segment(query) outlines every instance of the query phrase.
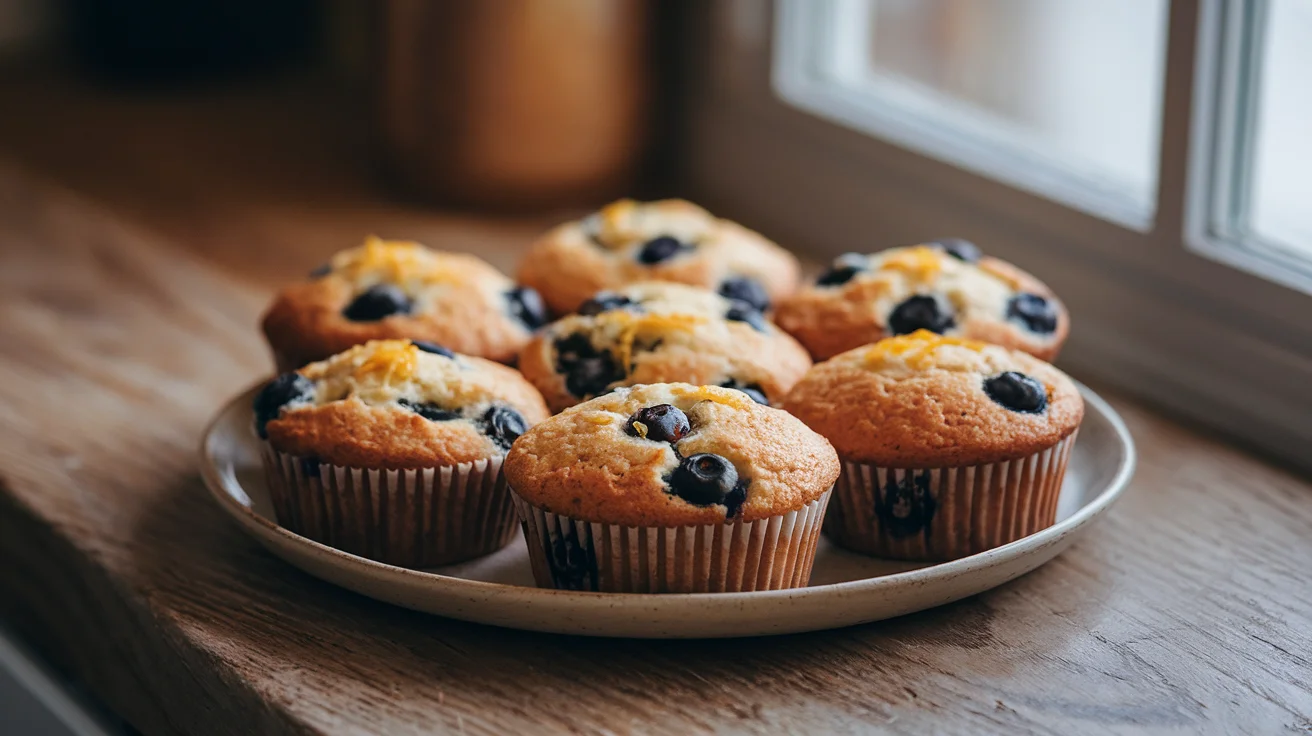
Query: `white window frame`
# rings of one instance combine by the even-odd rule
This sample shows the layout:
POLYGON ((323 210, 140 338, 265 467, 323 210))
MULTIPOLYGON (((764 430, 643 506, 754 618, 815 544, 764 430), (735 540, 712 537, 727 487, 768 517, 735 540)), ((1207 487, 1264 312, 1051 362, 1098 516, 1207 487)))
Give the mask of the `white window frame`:
MULTIPOLYGON (((777 0, 772 79, 776 93, 792 105, 839 124, 873 135, 920 153, 1141 232, 1152 229, 1156 207, 1154 192, 1147 192, 1148 200, 1127 193, 1095 170, 1081 170, 1073 162, 1046 154, 1017 134, 1006 120, 994 119, 976 108, 895 80, 838 79, 844 70, 864 68, 867 56, 858 52, 869 47, 872 4, 863 0, 777 0), (830 48, 860 57, 830 63, 830 48), (943 110, 956 108, 959 114, 944 118, 943 110), (849 20, 843 24, 834 21, 839 17, 849 20)), ((1160 126, 1160 113, 1153 122, 1160 126)))
POLYGON ((1185 241, 1190 250, 1213 260, 1312 295, 1312 263, 1305 253, 1291 252, 1287 246, 1262 237, 1248 227, 1255 134, 1256 96, 1259 89, 1260 63, 1256 56, 1271 8, 1268 0, 1221 0, 1205 3, 1200 10, 1199 50, 1195 73, 1195 96, 1185 241))
POLYGON ((972 239, 993 254, 1019 264, 1053 286, 1073 313, 1073 329, 1058 364, 1099 387, 1121 389, 1312 471, 1312 296, 1277 284, 1294 285, 1288 275, 1251 262, 1230 268, 1253 243, 1230 237, 1198 214, 1214 190, 1201 187, 1197 159, 1205 149, 1203 110, 1216 110, 1217 100, 1194 94, 1198 76, 1215 67, 1217 19, 1235 0, 1172 0, 1169 7, 1155 222, 1148 230, 1127 226, 1123 219, 1063 204, 1050 194, 974 172, 795 105, 775 71, 789 31, 777 26, 805 0, 713 0, 690 9, 689 32, 703 37, 688 45, 697 54, 687 68, 682 192, 792 248, 816 265, 846 251, 872 251, 952 234, 972 239))

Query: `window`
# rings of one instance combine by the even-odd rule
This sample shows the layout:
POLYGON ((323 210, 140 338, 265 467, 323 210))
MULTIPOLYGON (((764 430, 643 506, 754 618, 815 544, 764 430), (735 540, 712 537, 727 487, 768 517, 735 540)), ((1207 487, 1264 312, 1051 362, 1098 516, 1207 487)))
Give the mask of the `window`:
POLYGON ((1167 0, 783 0, 775 82, 781 94, 799 107, 949 162, 1140 229, 1150 227, 1156 201, 1160 109, 1167 0))
POLYGON ((947 235, 961 236, 1037 274, 1060 294, 1073 315, 1073 331, 1059 362, 1078 377, 1133 393, 1312 470, 1312 249, 1312 201, 1306 181, 1312 161, 1312 0, 712 0, 687 103, 690 151, 685 180, 691 195, 822 262, 853 249, 866 252, 947 235))
POLYGON ((1307 75, 1312 66, 1312 3, 1305 0, 1266 0, 1259 2, 1236 2, 1214 8, 1204 33, 1205 44, 1197 84, 1201 92, 1195 119, 1197 142, 1193 161, 1195 198, 1191 215, 1191 245, 1202 253, 1292 287, 1312 292, 1312 200, 1307 183, 1312 166, 1312 86, 1307 75))

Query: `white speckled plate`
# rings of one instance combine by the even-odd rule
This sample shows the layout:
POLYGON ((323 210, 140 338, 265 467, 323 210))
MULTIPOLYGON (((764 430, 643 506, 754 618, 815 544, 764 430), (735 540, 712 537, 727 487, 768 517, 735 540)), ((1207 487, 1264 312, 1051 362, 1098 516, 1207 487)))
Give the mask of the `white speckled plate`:
POLYGON ((209 425, 200 447, 201 468, 206 484, 225 512, 272 553, 313 575, 372 598, 428 613, 507 627, 582 635, 655 638, 735 637, 789 633, 846 626, 898 616, 962 599, 1010 581, 1042 565, 1067 548, 1122 493, 1132 474, 1136 455, 1129 432, 1112 408, 1085 386, 1081 388, 1088 407, 1061 494, 1057 525, 1015 542, 974 556, 942 564, 902 563, 872 559, 843 551, 822 540, 809 587, 782 591, 678 595, 622 594, 559 591, 534 588, 523 538, 487 558, 422 572, 386 565, 329 548, 277 526, 260 466, 258 442, 252 430, 251 402, 255 388, 232 400, 209 425))

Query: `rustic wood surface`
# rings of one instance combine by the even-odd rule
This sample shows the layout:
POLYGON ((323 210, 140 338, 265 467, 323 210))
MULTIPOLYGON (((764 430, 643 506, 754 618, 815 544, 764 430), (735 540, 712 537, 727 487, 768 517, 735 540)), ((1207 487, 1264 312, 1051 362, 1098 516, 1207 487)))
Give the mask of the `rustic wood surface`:
POLYGON ((946 733, 1312 733, 1312 484, 1110 394, 1140 444, 1140 467, 1131 489, 1107 519, 1056 561, 1010 585, 958 604, 880 624, 780 638, 689 642, 612 641, 523 633, 428 617, 382 605, 316 581, 271 557, 225 519, 203 491, 194 466, 194 448, 204 421, 227 397, 271 369, 254 324, 272 284, 300 273, 370 230, 479 252, 503 266, 544 221, 450 215, 390 204, 369 182, 360 135, 346 123, 308 126, 330 110, 312 96, 272 92, 162 101, 0 80, 0 612, 0 616, 145 733, 537 733, 541 732, 946 733))

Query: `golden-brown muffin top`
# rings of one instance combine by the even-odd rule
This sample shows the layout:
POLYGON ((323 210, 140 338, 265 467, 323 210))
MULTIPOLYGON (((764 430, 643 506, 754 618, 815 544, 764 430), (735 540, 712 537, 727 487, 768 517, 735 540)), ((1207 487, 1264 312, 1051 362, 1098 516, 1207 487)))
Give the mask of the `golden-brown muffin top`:
POLYGON ((890 250, 870 255, 850 253, 839 258, 816 282, 778 305, 775 318, 779 325, 799 339, 817 361, 894 334, 905 334, 920 328, 1004 345, 1050 360, 1055 357, 1069 330, 1069 319, 1064 306, 1047 287, 1032 276, 1001 260, 981 255, 976 247, 964 241, 952 239, 890 250))
POLYGON ((571 408, 534 427, 517 441, 504 462, 508 483, 533 505, 574 519, 639 527, 667 527, 721 523, 729 519, 755 520, 799 510, 828 491, 839 474, 839 460, 828 442, 789 414, 759 404, 734 390, 675 383, 626 387, 571 408))
POLYGON ((851 350, 813 367, 784 400, 785 408, 831 441, 844 460, 898 468, 923 468, 975 465, 1024 457, 1050 447, 1076 430, 1083 417, 1083 401, 1075 384, 1060 370, 1028 354, 976 341, 941 336, 922 330, 851 350))
POLYGON ((600 292, 582 306, 581 312, 551 324, 531 341, 520 357, 520 370, 541 391, 553 409, 559 410, 618 386, 646 383, 679 382, 740 388, 764 402, 780 399, 811 364, 804 349, 751 306, 696 287, 666 282, 640 282, 612 291, 600 292))
POLYGON ((344 466, 375 468, 416 468, 457 464, 502 455, 523 431, 549 414, 539 394, 515 370, 480 358, 455 354, 431 343, 396 340, 372 341, 279 377, 263 389, 255 401, 257 429, 279 451, 344 466))
POLYGON ((324 268, 314 273, 312 280, 282 289, 263 319, 264 333, 275 350, 295 364, 321 359, 371 339, 408 338, 436 341, 457 351, 504 362, 511 360, 536 328, 546 321, 545 309, 537 293, 520 288, 493 267, 473 255, 439 252, 409 241, 387 241, 371 236, 363 245, 337 253, 324 268))
POLYGON ((677 282, 699 286, 745 300, 764 311, 771 302, 794 292, 799 270, 796 258, 764 237, 733 222, 717 218, 695 204, 677 198, 645 203, 623 198, 578 221, 564 223, 540 237, 521 261, 516 276, 522 283, 539 291, 553 312, 563 315, 574 311, 598 290, 619 288, 632 282, 654 280, 677 282))

